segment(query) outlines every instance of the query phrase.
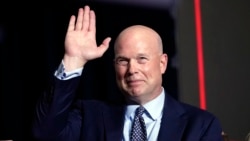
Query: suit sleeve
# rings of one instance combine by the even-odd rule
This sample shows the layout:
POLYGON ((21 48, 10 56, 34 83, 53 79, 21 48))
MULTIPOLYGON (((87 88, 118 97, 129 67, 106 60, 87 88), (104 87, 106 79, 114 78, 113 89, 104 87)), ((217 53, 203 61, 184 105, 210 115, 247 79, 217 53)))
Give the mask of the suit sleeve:
POLYGON ((74 106, 76 94, 76 91, 80 81, 80 77, 75 78, 67 80, 60 80, 54 77, 52 82, 49 88, 43 93, 38 101, 36 106, 32 130, 33 135, 36 140, 43 141, 64 141, 72 140, 74 141, 79 140, 80 136, 81 120, 81 110, 77 107, 74 106))

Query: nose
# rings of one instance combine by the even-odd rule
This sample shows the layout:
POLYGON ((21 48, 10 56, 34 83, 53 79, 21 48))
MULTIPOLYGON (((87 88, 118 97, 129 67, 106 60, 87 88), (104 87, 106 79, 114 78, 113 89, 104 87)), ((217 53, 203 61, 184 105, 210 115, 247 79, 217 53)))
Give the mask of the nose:
POLYGON ((128 72, 129 74, 133 74, 137 72, 137 66, 138 68, 137 61, 133 59, 131 59, 128 64, 128 72))

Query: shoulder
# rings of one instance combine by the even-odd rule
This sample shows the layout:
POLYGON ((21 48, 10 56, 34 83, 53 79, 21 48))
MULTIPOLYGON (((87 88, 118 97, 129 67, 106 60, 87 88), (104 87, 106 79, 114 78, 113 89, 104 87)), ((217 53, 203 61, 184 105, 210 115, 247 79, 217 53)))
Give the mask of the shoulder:
POLYGON ((208 111, 192 105, 184 103, 181 103, 182 106, 185 112, 184 113, 182 116, 187 119, 188 123, 189 126, 196 127, 203 127, 205 129, 211 128, 216 130, 221 131, 222 129, 219 119, 212 113, 208 111))
POLYGON ((185 103, 181 103, 182 106, 185 111, 185 115, 188 115, 189 117, 196 118, 215 118, 215 115, 208 111, 192 105, 185 103))
POLYGON ((215 118, 215 115, 214 115, 210 112, 206 110, 200 108, 190 104, 182 102, 182 101, 174 99, 173 97, 167 95, 166 98, 166 112, 170 112, 169 111, 178 115, 181 116, 197 119, 196 118, 206 119, 209 118, 215 118))
POLYGON ((76 104, 78 111, 82 114, 86 121, 91 120, 102 121, 104 117, 105 119, 113 117, 113 119, 118 118, 116 117, 121 117, 121 119, 122 119, 124 111, 124 105, 116 105, 108 103, 104 101, 96 100, 78 100, 76 104))
POLYGON ((84 108, 93 109, 98 109, 102 107, 106 107, 108 105, 104 102, 99 100, 91 99, 78 99, 75 104, 75 106, 79 108, 83 108, 86 109, 84 108))
POLYGON ((117 109, 123 108, 125 106, 122 104, 116 104, 105 101, 93 99, 81 99, 76 101, 76 107, 79 108, 94 112, 95 111, 107 111, 117 109))

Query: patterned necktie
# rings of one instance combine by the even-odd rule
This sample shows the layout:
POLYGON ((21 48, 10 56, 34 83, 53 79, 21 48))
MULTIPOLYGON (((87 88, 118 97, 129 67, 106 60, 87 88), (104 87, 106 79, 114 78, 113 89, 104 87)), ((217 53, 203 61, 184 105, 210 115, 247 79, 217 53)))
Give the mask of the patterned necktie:
POLYGON ((144 114, 145 108, 141 106, 136 109, 136 110, 134 119, 131 132, 130 141, 146 141, 147 139, 147 133, 145 123, 143 118, 142 116, 143 112, 144 114))

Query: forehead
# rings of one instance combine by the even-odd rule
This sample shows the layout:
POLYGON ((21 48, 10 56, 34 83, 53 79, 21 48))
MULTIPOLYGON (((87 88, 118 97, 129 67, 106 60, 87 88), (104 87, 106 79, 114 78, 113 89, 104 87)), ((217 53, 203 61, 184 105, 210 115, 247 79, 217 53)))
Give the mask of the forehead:
POLYGON ((122 42, 116 45, 115 55, 118 56, 130 57, 141 55, 146 55, 148 56, 156 54, 158 51, 158 47, 153 43, 146 40, 145 41, 141 40, 129 40, 131 41, 122 42))
POLYGON ((124 34, 118 38, 115 44, 115 54, 146 54, 157 53, 159 50, 159 44, 156 37, 148 34, 136 33, 132 33, 134 34, 124 34))

